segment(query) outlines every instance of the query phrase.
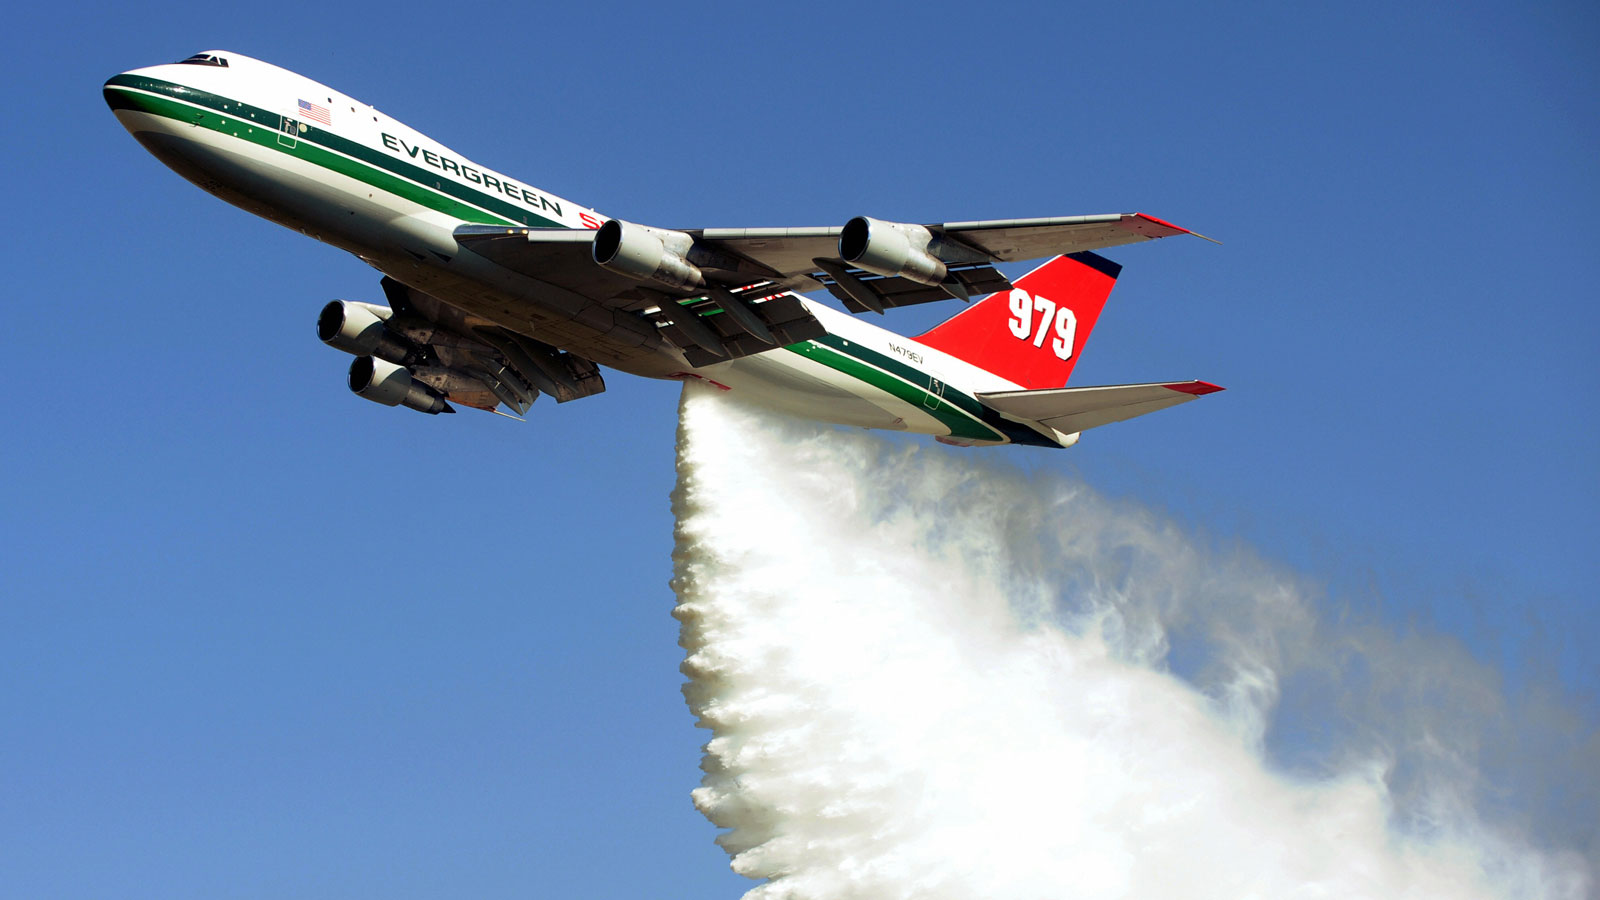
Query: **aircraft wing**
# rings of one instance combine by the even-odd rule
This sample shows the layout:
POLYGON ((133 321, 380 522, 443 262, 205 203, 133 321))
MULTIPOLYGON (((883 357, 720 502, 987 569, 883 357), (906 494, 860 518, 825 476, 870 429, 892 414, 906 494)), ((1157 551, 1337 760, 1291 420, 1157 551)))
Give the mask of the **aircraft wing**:
POLYGON ((963 299, 1011 289, 1011 283, 993 264, 1099 249, 1192 232, 1142 213, 994 220, 913 225, 857 219, 842 227, 657 229, 611 219, 598 230, 462 225, 453 233, 460 246, 551 287, 544 301, 579 317, 592 305, 644 319, 679 347, 694 366, 742 356, 818 336, 823 329, 792 294, 825 288, 853 312, 860 313, 957 297, 963 299), (868 226, 893 239, 906 234, 910 252, 936 273, 900 274, 855 256, 859 266, 842 255, 853 227, 863 236, 868 226))
POLYGON ((978 393, 976 398, 986 406, 1013 420, 1041 423, 1063 434, 1071 434, 1174 406, 1224 389, 1202 381, 1181 382, 978 393))
MULTIPOLYGON (((1097 250, 1152 239, 1194 232, 1141 213, 996 220, 925 224, 921 226, 980 252, 994 262, 1016 262, 1088 250, 1097 250)), ((710 243, 720 245, 784 274, 819 272, 813 261, 819 258, 839 260, 838 243, 843 227, 816 227, 812 228, 717 228, 687 231, 710 243)))
POLYGON ((949 272, 943 284, 930 284, 908 278, 878 274, 850 264, 840 256, 840 239, 846 227, 711 229, 689 232, 707 243, 758 263, 787 278, 803 275, 824 287, 853 312, 860 313, 957 297, 966 298, 1010 289, 1012 285, 992 264, 996 262, 1015 262, 1104 248, 1192 232, 1142 213, 1065 217, 988 220, 918 225, 946 248, 939 255, 949 272))

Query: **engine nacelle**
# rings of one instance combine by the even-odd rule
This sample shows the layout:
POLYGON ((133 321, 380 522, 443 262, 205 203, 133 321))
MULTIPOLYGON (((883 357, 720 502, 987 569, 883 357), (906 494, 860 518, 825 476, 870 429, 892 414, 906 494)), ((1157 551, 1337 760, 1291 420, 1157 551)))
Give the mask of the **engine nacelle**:
POLYGON ((388 307, 342 300, 335 300, 327 304, 318 316, 317 331, 319 339, 339 350, 358 356, 373 356, 396 363, 406 362, 411 350, 409 343, 397 337, 387 329, 385 322, 394 312, 388 307))
POLYGON ((922 225, 886 222, 862 216, 851 219, 844 227, 839 238, 840 257, 862 270, 887 277, 902 277, 927 285, 937 285, 947 277, 947 266, 930 251, 930 244, 936 243, 936 237, 922 225))
POLYGON ((611 218, 601 226, 595 235, 592 252, 595 262, 607 269, 640 280, 652 280, 677 288, 698 288, 704 286, 705 278, 701 270, 687 259, 694 243, 693 237, 686 233, 649 227, 611 218))
POLYGON ((387 406, 402 405, 428 414, 451 413, 455 412, 442 396, 426 385, 412 378, 408 370, 401 366, 369 356, 360 356, 353 362, 349 371, 349 387, 356 395, 387 406))

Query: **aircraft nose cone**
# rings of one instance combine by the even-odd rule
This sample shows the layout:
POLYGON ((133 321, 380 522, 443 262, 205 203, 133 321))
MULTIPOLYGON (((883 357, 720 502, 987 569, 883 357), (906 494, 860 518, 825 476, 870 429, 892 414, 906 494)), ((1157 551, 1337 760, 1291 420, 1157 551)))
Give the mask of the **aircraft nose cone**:
POLYGON ((117 108, 117 92, 115 89, 118 75, 107 80, 104 85, 102 91, 104 100, 114 112, 117 108))
POLYGON ((132 79, 127 71, 111 77, 105 83, 102 90, 103 97, 109 108, 115 111, 126 109, 136 110, 140 108, 135 102, 135 98, 130 90, 132 79))
POLYGON ((130 120, 123 116, 122 112, 159 113, 163 99, 151 90, 152 80, 144 74, 149 69, 135 69, 115 75, 106 81, 102 89, 103 97, 109 108, 128 126, 130 120))

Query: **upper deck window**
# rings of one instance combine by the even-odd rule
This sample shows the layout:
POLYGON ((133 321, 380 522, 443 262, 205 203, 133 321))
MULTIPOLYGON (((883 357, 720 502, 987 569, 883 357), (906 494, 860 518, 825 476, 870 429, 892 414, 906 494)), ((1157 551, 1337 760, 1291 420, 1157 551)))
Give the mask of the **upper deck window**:
POLYGON ((229 64, 226 58, 209 54, 202 53, 194 55, 178 62, 178 64, 209 65, 209 66, 228 67, 229 64))

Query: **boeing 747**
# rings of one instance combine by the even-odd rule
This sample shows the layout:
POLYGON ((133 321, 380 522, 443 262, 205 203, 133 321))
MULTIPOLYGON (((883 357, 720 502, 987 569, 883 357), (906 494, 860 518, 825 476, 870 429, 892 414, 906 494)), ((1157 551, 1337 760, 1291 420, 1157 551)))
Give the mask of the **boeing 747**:
POLYGON ((317 333, 329 346, 354 355, 348 386, 363 399, 433 414, 454 412, 457 405, 522 417, 541 394, 563 403, 604 391, 602 366, 646 377, 702 381, 788 413, 834 423, 928 434, 950 444, 1071 446, 1083 430, 1167 407, 1222 389, 1200 380, 1076 388, 1065 385, 1121 269, 1095 250, 1191 232, 1149 215, 1127 214, 916 224, 857 217, 841 226, 667 229, 612 218, 478 164, 369 106, 309 78, 236 53, 211 50, 171 64, 132 69, 107 81, 103 96, 123 126, 151 153, 181 176, 233 205, 347 251, 379 270, 385 304, 335 299, 317 316, 317 333), (823 291, 856 315, 955 297, 971 304, 922 336, 903 337, 799 294, 823 291), (1013 283, 994 265, 1049 257, 1049 262, 1013 283))

